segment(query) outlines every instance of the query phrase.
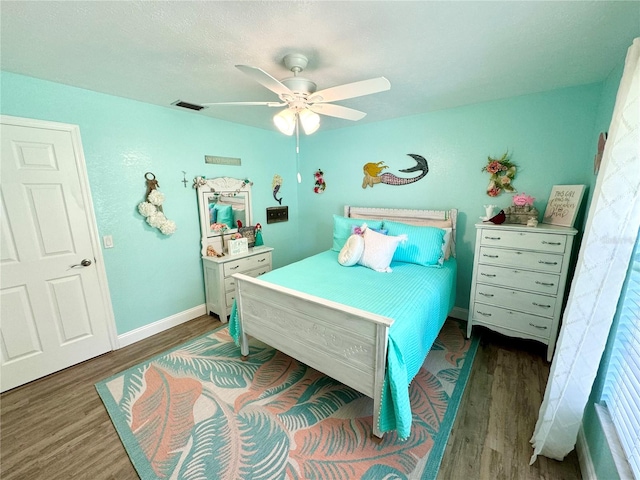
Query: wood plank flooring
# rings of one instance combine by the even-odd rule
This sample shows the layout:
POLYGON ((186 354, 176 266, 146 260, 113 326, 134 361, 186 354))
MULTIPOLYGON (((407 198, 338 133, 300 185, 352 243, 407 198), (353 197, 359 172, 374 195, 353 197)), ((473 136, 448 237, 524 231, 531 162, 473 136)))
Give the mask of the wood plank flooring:
MULTIPOLYGON (((95 383, 220 325, 214 317, 204 316, 124 348, 101 356, 0 395, 0 477, 4 480, 112 479, 125 480, 138 478, 94 386, 95 383)), ((576 453, 572 452, 562 463, 541 457, 532 467, 528 465, 532 451, 529 442, 534 427, 550 367, 544 359, 545 350, 542 345, 511 339, 478 327, 482 339, 473 368, 443 460, 438 480, 507 479, 581 479, 576 453)))

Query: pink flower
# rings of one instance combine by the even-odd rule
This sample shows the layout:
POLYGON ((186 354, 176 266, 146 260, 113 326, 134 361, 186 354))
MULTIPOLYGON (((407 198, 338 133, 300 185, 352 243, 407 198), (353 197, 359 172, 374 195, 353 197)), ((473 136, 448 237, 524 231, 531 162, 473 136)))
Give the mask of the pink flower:
POLYGON ((500 189, 496 187, 494 187, 487 190, 487 194, 492 197, 495 197, 499 195, 500 191, 500 189))
POLYGON ((535 198, 529 195, 526 195, 523 191, 523 193, 516 195, 514 195, 513 200, 513 204, 516 206, 523 206, 528 205, 532 206, 535 199, 535 198))
POLYGON ((502 170, 506 170, 506 166, 505 168, 500 162, 496 161, 491 161, 493 162, 490 162, 486 168, 486 169, 489 173, 494 174, 502 170))

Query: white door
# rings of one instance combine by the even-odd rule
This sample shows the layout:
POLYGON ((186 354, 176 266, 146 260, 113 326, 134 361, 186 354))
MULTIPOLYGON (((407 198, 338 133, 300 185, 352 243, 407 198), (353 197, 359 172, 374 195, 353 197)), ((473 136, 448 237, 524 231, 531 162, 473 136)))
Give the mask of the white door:
POLYGON ((112 350, 113 318, 104 269, 95 263, 103 261, 99 248, 78 128, 74 126, 2 116, 0 129, 1 159, 0 316, 1 350, 0 391, 4 391, 112 350))

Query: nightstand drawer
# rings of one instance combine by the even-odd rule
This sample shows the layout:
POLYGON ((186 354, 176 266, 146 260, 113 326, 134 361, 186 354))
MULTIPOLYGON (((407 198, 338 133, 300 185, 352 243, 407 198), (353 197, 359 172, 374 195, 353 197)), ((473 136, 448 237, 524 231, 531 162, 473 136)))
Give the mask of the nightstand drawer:
POLYGON ((483 324, 488 324, 531 335, 545 339, 549 338, 551 331, 552 319, 529 314, 475 302, 473 309, 473 319, 483 324))
POLYGON ((492 246, 513 248, 529 250, 534 250, 557 253, 564 253, 566 242, 566 236, 544 233, 515 231, 499 230, 483 229, 481 233, 481 246, 492 246))
MULTIPOLYGON (((257 277, 267 272, 271 271, 271 265, 267 264, 255 269, 243 272, 241 272, 245 275, 253 277, 257 277)), ((225 278, 225 292, 235 292, 236 281, 233 275, 225 278)))
POLYGON ((506 267, 498 267, 489 265, 477 264, 477 282, 504 286, 510 288, 517 285, 520 289, 553 295, 557 294, 560 280, 559 275, 550 274, 506 267))
POLYGON ((244 257, 234 261, 229 261, 224 264, 224 276, 226 277, 236 273, 244 273, 257 268, 263 267, 267 265, 271 268, 270 261, 270 253, 262 253, 264 254, 253 255, 248 257, 244 257))
POLYGON ((505 249, 490 247, 480 247, 480 253, 479 262, 486 264, 493 264, 501 266, 514 266, 520 268, 539 270, 552 273, 560 273, 562 268, 563 255, 537 252, 505 249))
POLYGON ((556 297, 518 291, 500 287, 482 284, 477 284, 475 301, 509 309, 513 309, 548 317, 552 317, 555 311, 556 297))

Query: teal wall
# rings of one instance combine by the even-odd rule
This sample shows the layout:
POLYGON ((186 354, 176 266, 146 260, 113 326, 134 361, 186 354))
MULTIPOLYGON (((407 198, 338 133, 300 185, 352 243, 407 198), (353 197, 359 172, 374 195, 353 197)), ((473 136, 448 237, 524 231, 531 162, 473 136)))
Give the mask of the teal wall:
POLYGON ((475 235, 474 224, 484 212, 482 205, 490 202, 506 208, 511 202, 511 194, 491 199, 484 193, 489 174, 481 172, 488 155, 500 155, 508 149, 519 168, 514 184, 518 191, 536 196, 535 206, 543 212, 552 184, 591 184, 595 141, 593 135, 602 84, 575 87, 341 129, 320 132, 301 139, 299 166, 304 181, 298 186, 294 141, 277 133, 216 120, 195 113, 151 105, 4 72, 1 76, 1 114, 78 124, 80 128, 100 235, 113 235, 115 248, 103 250, 118 333, 124 333, 204 303, 196 193, 181 183, 183 169, 191 180, 195 175, 249 177, 253 182, 255 220, 263 225, 266 244, 275 247, 273 264, 277 267, 331 247, 332 213, 341 214, 344 205, 459 209, 458 234, 459 277, 456 305, 467 309, 475 235), (135 210, 145 191, 144 172, 154 172, 166 197, 165 213, 179 225, 177 233, 168 238, 147 226, 135 210), (422 181, 406 186, 379 185, 362 190, 362 165, 383 160, 393 174, 413 165, 408 153, 422 154, 429 162, 430 172, 422 181), (282 195, 290 210, 290 222, 266 225, 264 208, 275 204, 271 194, 271 180, 276 172, 284 178, 282 195), (204 154, 242 157, 242 167, 204 165, 204 154), (318 167, 324 171, 328 189, 321 195, 313 194, 313 174, 318 167))
POLYGON ((282 196, 293 212, 297 212, 296 175, 293 150, 277 133, 216 120, 191 112, 156 106, 5 72, 1 76, 1 99, 0 110, 3 114, 79 125, 100 237, 112 234, 115 246, 103 252, 118 334, 125 333, 204 303, 204 289, 200 253, 199 217, 195 191, 190 182, 186 189, 181 181, 185 170, 188 180, 200 174, 210 178, 218 176, 248 177, 254 182, 253 193, 254 220, 264 225, 264 239, 269 244, 288 246, 274 251, 274 266, 282 266, 299 257, 296 243, 289 241, 298 233, 295 213, 287 224, 266 225, 265 207, 274 205, 271 190, 272 176, 277 173, 283 177, 282 196), (146 189, 144 174, 149 171, 154 173, 166 198, 163 208, 167 217, 177 223, 177 232, 169 237, 148 226, 137 212, 137 204, 143 200, 146 189), (204 155, 241 157, 242 166, 215 166, 204 163, 204 155))
MULTIPOLYGON (((609 338, 589 400, 585 409, 583 420, 583 429, 595 470, 597 478, 614 480, 619 478, 599 420, 594 407, 595 403, 600 401, 602 390, 612 338, 609 338)), ((623 62, 612 71, 603 84, 594 131, 592 136, 595 143, 601 131, 607 132, 611 121, 617 92, 623 70, 623 62)), ((615 332, 615 327, 618 319, 616 314, 613 327, 610 331, 615 332)), ((591 191, 595 186, 596 178, 594 174, 591 191)))
POLYGON ((590 184, 593 176, 592 171, 594 148, 593 133, 601 88, 601 84, 592 84, 440 111, 382 122, 317 133, 304 139, 301 152, 301 168, 305 179, 312 179, 314 170, 323 169, 327 190, 321 195, 314 194, 310 184, 300 190, 300 214, 307 224, 301 234, 308 255, 331 247, 331 214, 341 214, 343 205, 442 209, 455 207, 459 209, 457 244, 459 268, 456 306, 468 309, 475 236, 475 224, 484 213, 483 204, 493 203, 504 209, 511 204, 512 194, 504 194, 492 199, 484 193, 490 176, 481 170, 486 164, 488 155, 499 156, 508 149, 519 169, 513 184, 517 190, 535 196, 535 207, 543 213, 553 184, 590 184), (365 163, 384 161, 389 171, 399 176, 411 177, 398 171, 416 165, 407 153, 420 154, 428 160, 430 170, 425 178, 413 184, 404 186, 377 185, 362 189, 362 168, 365 163))

